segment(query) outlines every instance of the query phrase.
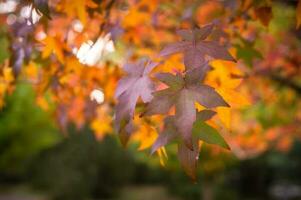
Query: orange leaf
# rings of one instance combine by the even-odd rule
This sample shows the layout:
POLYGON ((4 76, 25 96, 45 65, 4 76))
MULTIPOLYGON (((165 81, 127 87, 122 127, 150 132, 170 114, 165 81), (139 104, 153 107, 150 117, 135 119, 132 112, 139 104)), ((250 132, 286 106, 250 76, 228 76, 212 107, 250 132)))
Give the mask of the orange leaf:
POLYGON ((45 58, 49 57, 53 52, 61 63, 64 63, 63 47, 62 42, 57 39, 59 38, 47 36, 43 41, 43 42, 45 45, 45 46, 42 53, 42 57, 45 58))

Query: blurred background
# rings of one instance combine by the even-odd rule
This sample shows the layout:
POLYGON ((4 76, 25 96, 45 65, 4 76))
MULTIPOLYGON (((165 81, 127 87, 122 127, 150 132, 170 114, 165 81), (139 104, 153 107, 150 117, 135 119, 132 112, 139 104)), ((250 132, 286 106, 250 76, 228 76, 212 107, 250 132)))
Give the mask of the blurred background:
MULTIPOLYGON (((214 148, 203 145, 201 150, 198 173, 199 179, 198 183, 193 183, 180 167, 175 155, 170 153, 165 168, 158 164, 157 160, 146 151, 137 151, 137 145, 132 143, 127 149, 122 148, 116 135, 109 135, 99 141, 90 129, 86 127, 79 131, 72 126, 68 127, 69 136, 64 136, 55 125, 48 114, 35 105, 33 89, 28 85, 20 83, 12 95, 8 97, 7 104, 1 112, 0 123, 1 141, 0 162, 0 200, 33 200, 60 199, 64 200, 85 199, 123 199, 128 200, 139 199, 164 199, 168 200, 179 199, 300 199, 301 192, 300 188, 301 180, 301 144, 299 140, 295 140, 289 150, 284 152, 274 149, 269 149, 257 156, 241 160, 230 152, 223 153, 219 152, 214 152, 214 148)), ((171 145, 169 152, 175 151, 171 145)))
MULTIPOLYGON (((90 1, 80 0, 68 2, 69 0, 33 1, 0 0, 0 200, 88 200, 109 199, 132 200, 192 200, 197 199, 216 200, 294 200, 301 199, 301 98, 301 1, 289 0, 249 0, 157 1, 90 1), (168 145, 165 151, 150 155, 149 148, 157 136, 156 129, 151 128, 161 123, 162 118, 152 118, 135 122, 138 128, 127 148, 122 147, 112 125, 115 102, 113 96, 117 81, 123 75, 121 67, 126 60, 146 55, 152 57, 168 42, 176 42, 175 28, 188 28, 191 20, 199 26, 213 21, 223 32, 214 32, 223 39, 239 62, 235 63, 212 62, 213 70, 208 74, 207 83, 215 87, 231 106, 231 110, 217 109, 218 116, 212 120, 230 146, 232 151, 224 150, 214 145, 202 144, 199 159, 197 183, 193 183, 180 166, 177 156, 175 144, 168 145), (41 2, 48 2, 50 11, 39 11, 41 2), (74 2, 75 7, 67 7, 74 2)), ((176 54, 158 68, 163 71, 183 69, 182 58, 176 54)))

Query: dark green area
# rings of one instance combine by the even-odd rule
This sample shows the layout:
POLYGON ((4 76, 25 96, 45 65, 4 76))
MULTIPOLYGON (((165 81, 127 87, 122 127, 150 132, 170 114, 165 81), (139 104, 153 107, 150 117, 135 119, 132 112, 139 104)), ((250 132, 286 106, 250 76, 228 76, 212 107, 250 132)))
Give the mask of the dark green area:
POLYGON ((42 150, 55 144, 62 138, 55 126, 49 115, 36 106, 35 101, 34 92, 30 85, 24 84, 19 84, 13 94, 7 97, 5 107, 0 112, 0 180, 6 177, 19 179, 25 172, 24 171, 26 167, 30 162, 32 158, 42 150))

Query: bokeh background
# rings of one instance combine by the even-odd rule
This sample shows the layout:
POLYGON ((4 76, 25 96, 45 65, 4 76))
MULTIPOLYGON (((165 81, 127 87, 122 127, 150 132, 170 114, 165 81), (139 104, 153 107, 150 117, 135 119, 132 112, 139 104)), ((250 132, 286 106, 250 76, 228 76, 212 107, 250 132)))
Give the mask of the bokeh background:
MULTIPOLYGON (((249 0, 151 1, 85 1, 49 0, 51 20, 32 8, 34 1, 2 0, 0 4, 0 191, 0 200, 86 200, 109 199, 134 200, 192 200, 197 199, 216 200, 292 200, 301 199, 301 103, 300 99, 301 91, 301 1, 289 0, 249 0), (176 146, 172 144, 166 147, 167 155, 162 151, 150 156, 149 148, 157 136, 154 124, 160 124, 162 118, 137 119, 138 128, 127 148, 122 147, 112 125, 115 102, 113 96, 117 81, 123 74, 121 67, 126 61, 147 55, 153 59, 166 42, 176 41, 175 30, 179 28, 189 28, 192 22, 200 26, 213 21, 223 32, 215 32, 226 41, 231 53, 238 59, 237 64, 218 61, 211 63, 214 69, 207 77, 207 83, 213 86, 232 105, 230 110, 222 108, 217 110, 218 116, 211 122, 222 134, 231 147, 231 152, 210 144, 202 144, 199 158, 198 181, 194 184, 180 166, 176 153, 176 146)), ((181 56, 175 55, 162 64, 158 70, 165 71, 184 69, 181 56)))

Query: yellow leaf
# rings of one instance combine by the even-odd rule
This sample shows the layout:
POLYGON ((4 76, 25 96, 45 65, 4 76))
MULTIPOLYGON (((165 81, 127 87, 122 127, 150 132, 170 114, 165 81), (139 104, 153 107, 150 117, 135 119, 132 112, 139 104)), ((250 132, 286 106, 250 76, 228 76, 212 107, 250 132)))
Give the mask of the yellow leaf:
POLYGON ((112 119, 110 115, 109 114, 109 108, 107 105, 103 105, 99 107, 98 107, 96 112, 96 116, 90 125, 92 130, 93 130, 97 138, 99 139, 103 138, 103 136, 112 132, 112 127, 111 122, 112 124, 112 119))
POLYGON ((31 61, 28 66, 25 67, 25 72, 26 78, 30 79, 31 80, 37 80, 38 76, 38 69, 37 65, 33 62, 31 61))
POLYGON ((177 54, 170 56, 169 59, 165 60, 163 64, 161 64, 153 70, 155 71, 153 72, 171 72, 182 71, 184 70, 184 66, 182 60, 182 58, 180 54, 177 54))
POLYGON ((155 129, 147 124, 141 126, 139 130, 135 133, 133 138, 134 140, 138 140, 140 142, 140 146, 139 146, 138 150, 143 150, 149 148, 154 142, 158 134, 157 133, 155 129))
POLYGON ((206 80, 207 81, 215 87, 229 88, 233 89, 239 86, 242 80, 241 78, 235 78, 232 76, 241 76, 242 72, 237 68, 235 63, 226 61, 214 60, 216 61, 211 62, 211 66, 215 69, 208 73, 206 80))
POLYGON ((4 81, 7 81, 5 82, 10 83, 14 81, 14 78, 12 68, 5 67, 3 70, 3 75, 4 81))
POLYGON ((157 153, 159 157, 160 164, 163 166, 165 166, 165 162, 168 158, 166 151, 164 147, 160 148, 157 150, 157 153))
POLYGON ((218 91, 218 93, 230 104, 231 108, 239 108, 250 105, 250 101, 247 96, 243 91, 238 91, 231 89, 224 88, 220 88, 216 90, 218 91))
POLYGON ((1 98, 0 98, 1 100, 3 96, 4 98, 5 91, 6 93, 7 86, 4 82, 0 82, 0 94, 1 98))
POLYGON ((221 107, 220 108, 216 108, 218 109, 216 110, 219 117, 221 121, 229 131, 231 128, 231 108, 221 107))
POLYGON ((47 101, 44 97, 40 96, 38 96, 36 100, 37 105, 39 106, 45 111, 49 110, 49 105, 47 101))

